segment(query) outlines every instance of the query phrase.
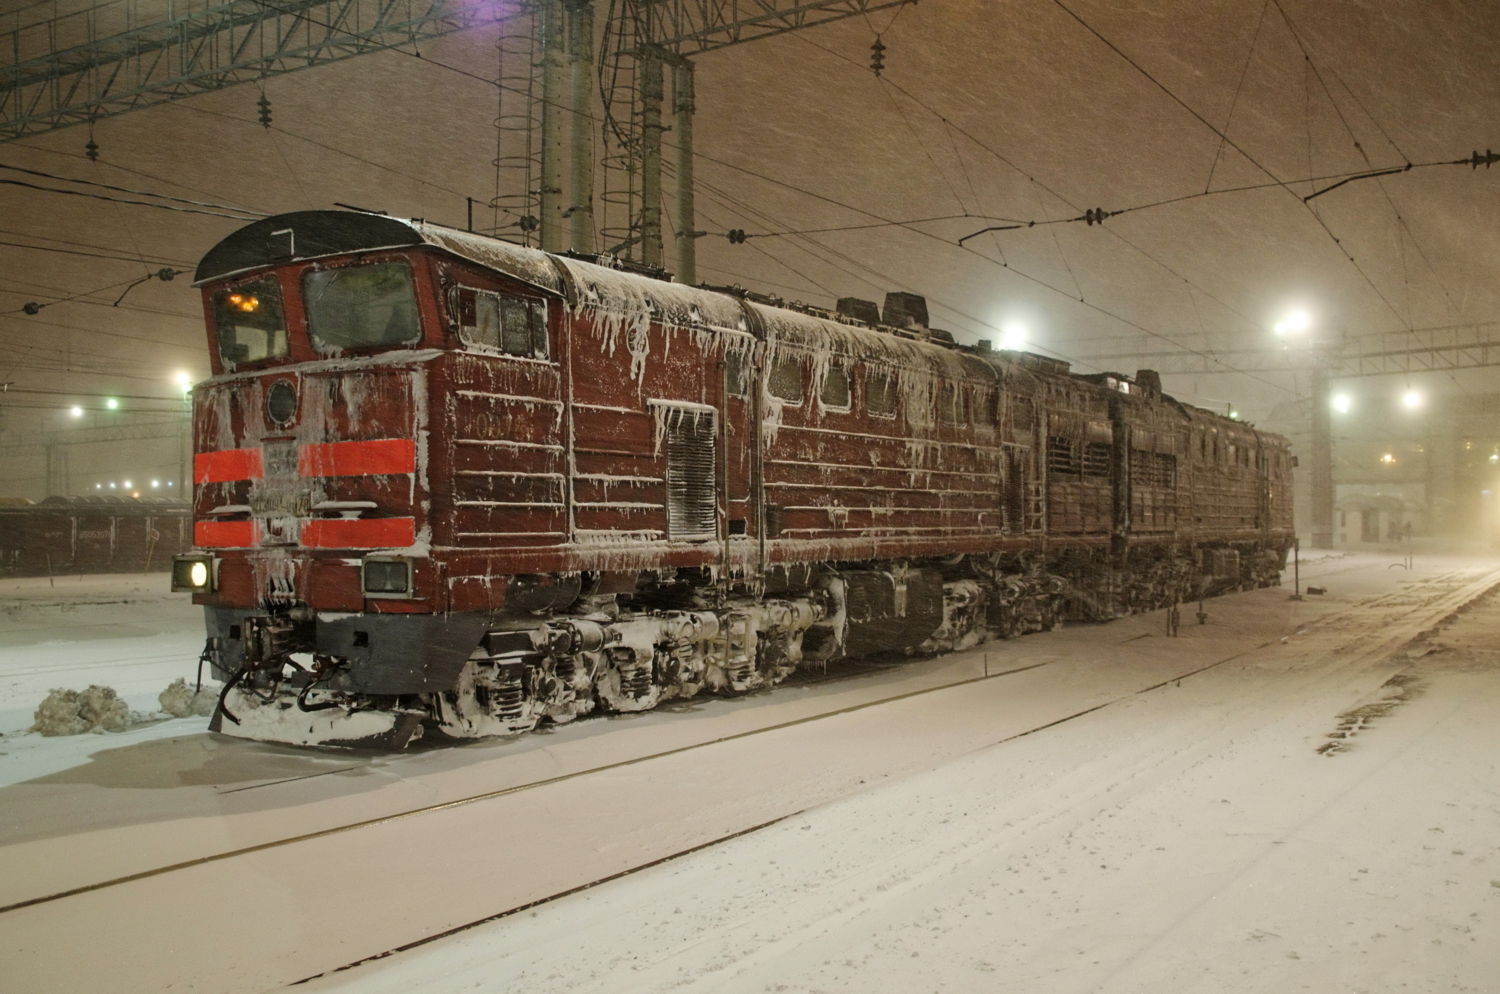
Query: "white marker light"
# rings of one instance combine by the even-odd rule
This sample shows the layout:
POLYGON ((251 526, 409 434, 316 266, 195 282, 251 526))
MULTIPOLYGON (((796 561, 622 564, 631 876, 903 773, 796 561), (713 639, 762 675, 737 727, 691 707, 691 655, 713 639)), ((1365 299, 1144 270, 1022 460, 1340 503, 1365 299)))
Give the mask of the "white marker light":
POLYGON ((1421 406, 1423 399, 1421 394, 1414 390, 1408 390, 1403 397, 1403 405, 1409 409, 1414 409, 1421 406))
POLYGON ((77 418, 83 416, 83 409, 77 405, 70 408, 70 413, 72 417, 77 418))
POLYGON ((156 488, 160 486, 159 480, 152 480, 150 484, 152 488, 156 488))
POLYGON ((105 405, 108 409, 113 410, 117 409, 119 405, 119 401, 114 398, 109 398, 105 400, 105 405))
POLYGON ((1311 325, 1311 319, 1307 312, 1300 310, 1294 310, 1287 317, 1285 323, 1288 330, 1301 332, 1308 329, 1311 325))
POLYGON ((125 480, 123 484, 123 488, 128 489, 132 487, 130 480, 125 480))
POLYGON ((1023 349, 1026 344, 1026 335, 1025 330, 1020 324, 1010 324, 1003 329, 1000 344, 1001 349, 1014 351, 1023 349))
POLYGON ((206 585, 208 578, 208 568, 206 563, 199 561, 192 564, 189 572, 191 584, 196 587, 202 587, 206 585))
POLYGON ((1335 410, 1341 413, 1348 413, 1351 408, 1351 399, 1346 395, 1336 395, 1332 401, 1332 405, 1335 410))

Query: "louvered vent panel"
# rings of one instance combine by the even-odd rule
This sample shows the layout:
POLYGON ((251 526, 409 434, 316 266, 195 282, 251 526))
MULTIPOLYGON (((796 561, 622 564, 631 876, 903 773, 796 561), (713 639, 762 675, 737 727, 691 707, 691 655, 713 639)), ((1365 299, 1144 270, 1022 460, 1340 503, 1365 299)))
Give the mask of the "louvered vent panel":
POLYGON ((715 455, 716 423, 712 413, 684 413, 668 425, 666 433, 667 455, 667 500, 669 539, 714 539, 717 534, 716 465, 715 455))

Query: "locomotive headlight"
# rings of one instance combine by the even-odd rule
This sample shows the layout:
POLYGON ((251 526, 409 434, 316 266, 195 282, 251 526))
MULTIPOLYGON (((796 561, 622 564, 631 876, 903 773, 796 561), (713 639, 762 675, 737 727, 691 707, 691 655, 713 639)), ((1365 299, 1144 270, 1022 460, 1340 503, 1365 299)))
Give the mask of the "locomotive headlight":
POLYGON ((171 592, 182 592, 203 593, 213 591, 213 563, 210 557, 201 555, 189 554, 174 557, 171 578, 171 592))
POLYGON ((412 591, 412 569, 410 559, 387 557, 377 558, 371 557, 363 560, 363 590, 368 597, 409 597, 412 591))

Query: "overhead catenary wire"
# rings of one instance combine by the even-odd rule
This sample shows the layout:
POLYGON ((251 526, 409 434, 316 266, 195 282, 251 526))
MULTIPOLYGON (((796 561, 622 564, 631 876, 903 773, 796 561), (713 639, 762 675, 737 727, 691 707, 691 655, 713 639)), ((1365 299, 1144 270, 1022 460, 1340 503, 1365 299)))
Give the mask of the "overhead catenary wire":
MULTIPOLYGON (((111 261, 136 262, 146 260, 138 257, 105 254, 100 252, 87 252, 76 249, 61 248, 0 240, 0 246, 19 249, 60 254, 111 261)), ((170 265, 179 266, 186 266, 189 264, 178 261, 172 261, 170 265)), ((147 264, 156 265, 163 265, 162 260, 151 260, 147 264)))
MULTIPOLYGON (((1066 297, 1094 311, 1178 348, 1200 356, 1224 367, 1226 372, 1241 374, 1278 390, 1287 391, 1285 386, 1248 372, 1237 369, 1210 353, 1184 346, 1176 340, 1098 305, 1073 296, 1063 289, 1025 272, 1016 267, 1000 263, 966 247, 960 247, 962 251, 968 252, 990 264, 1003 266, 1006 270, 1055 293, 1066 297)), ((875 286, 910 288, 886 274, 881 273, 825 244, 809 237, 803 236, 803 240, 808 241, 877 276, 883 282, 865 281, 875 286)), ((945 304, 947 309, 983 328, 993 328, 990 323, 945 304)), ((951 247, 953 243, 917 229, 907 229, 951 247)), ((1050 349, 1042 349, 1069 361, 1078 361, 1085 365, 1092 365, 1080 360, 1076 360, 1050 349)), ((878 217, 869 211, 840 204, 852 210, 878 217)), ((700 185, 706 185, 700 179, 700 185)))
POLYGON ((136 200, 129 200, 85 191, 71 190, 42 186, 24 181, 9 179, 0 179, 0 185, 20 187, 44 192, 82 197, 103 201, 149 207, 177 212, 221 217, 242 222, 254 220, 262 215, 247 217, 199 208, 175 206, 168 204, 136 200))
MULTIPOLYGON (((76 303, 91 304, 187 319, 199 319, 198 315, 186 314, 135 305, 123 305, 120 297, 112 303, 97 299, 92 299, 93 295, 136 285, 154 277, 167 282, 181 273, 164 267, 159 272, 143 277, 128 279, 89 291, 70 294, 65 290, 54 288, 46 288, 65 295, 47 300, 43 303, 31 301, 21 307, 8 311, 0 311, 0 315, 22 313, 33 315, 45 308, 63 303, 76 303)), ((6 277, 0 278, 21 285, 37 287, 42 286, 6 277)), ((0 288, 0 293, 8 293, 20 296, 31 295, 24 292, 0 288)))
POLYGON ((235 211, 257 217, 270 216, 265 213, 216 203, 181 198, 166 194, 131 189, 97 181, 65 176, 47 172, 8 164, 0 163, 0 170, 23 173, 35 177, 106 189, 112 192, 151 197, 189 206, 212 208, 219 210, 235 211))
MULTIPOLYGON (((1351 142, 1366 163, 1370 163, 1369 157, 1328 86, 1301 33, 1279 0, 1266 0, 1276 4, 1279 13, 1309 67, 1316 77, 1351 142)), ((1450 292, 1433 266, 1421 244, 1398 208, 1385 184, 1378 181, 1380 176, 1404 170, 1382 170, 1351 178, 1373 178, 1400 226, 1411 241, 1448 302, 1450 313, 1456 313, 1457 309, 1450 292)), ((1406 163, 1406 169, 1415 168, 1409 156, 1399 147, 1379 121, 1363 104, 1345 81, 1330 69, 1331 74, 1390 146, 1406 163)), ((1468 164, 1475 170, 1481 162, 1488 168, 1492 162, 1499 161, 1488 149, 1483 159, 1475 149, 1469 160, 1455 160, 1433 164, 1468 164)), ((1309 195, 1305 200, 1325 193, 1343 184, 1337 183, 1332 186, 1309 195)), ((1408 326, 1414 322, 1408 313, 1408 326)), ((1405 271, 1404 245, 1402 263, 1405 271)), ((1408 288, 1408 309, 1410 304, 1408 288)))
MULTIPOLYGON (((1270 0, 1263 0, 1252 39, 1246 54, 1245 62, 1240 74, 1226 119, 1224 131, 1227 132, 1232 123, 1245 80, 1248 76, 1250 66, 1258 46, 1259 39, 1270 0)), ((1205 184, 1205 193, 1210 190, 1217 166, 1223 155, 1224 143, 1222 139, 1216 150, 1208 178, 1205 184)))
MULTIPOLYGON (((887 290, 893 287, 908 290, 913 289, 903 282, 868 265, 816 239, 803 236, 798 241, 811 243, 820 250, 836 257, 848 265, 864 271, 875 278, 871 279, 830 261, 818 252, 803 246, 803 250, 819 261, 874 287, 887 290)), ((983 329, 992 329, 994 325, 939 299, 929 298, 930 302, 983 329)), ((1032 342, 1031 347, 1068 361, 1090 366, 1086 361, 1077 360, 1050 348, 1032 342)), ((753 215, 762 214, 756 209, 740 202, 739 209, 753 215)), ((1011 270, 1025 276, 1019 270, 1011 270)), ((993 264, 993 260, 984 260, 993 264)))
POLYGON ((1297 198, 1365 282, 1399 321, 1402 320, 1399 311, 1317 212, 1283 181, 1225 133, 1216 127, 1184 100, 1074 11, 1061 0, 1048 0, 1059 8, 1160 90, 1170 99, 1241 155, 1253 166, 1278 183, 1289 194, 1297 198))
MULTIPOLYGON (((1142 325, 1097 304, 1083 300, 1052 284, 1008 264, 991 259, 964 246, 957 246, 963 251, 968 252, 990 264, 1001 266, 1009 272, 1015 273, 1025 279, 1053 292, 1073 300, 1094 311, 1181 349, 1191 352, 1225 367, 1226 372, 1243 373, 1208 353, 1196 349, 1186 348, 1168 336, 1142 325)), ((749 169, 724 162, 727 166, 777 185, 808 195, 858 213, 892 224, 897 222, 870 211, 847 204, 830 197, 804 190, 796 186, 749 169)), ((954 243, 916 228, 906 228, 917 234, 934 240, 953 248, 954 243)), ((949 309, 982 327, 989 328, 994 327, 988 322, 953 308, 949 309)), ((1286 387, 1251 373, 1244 372, 1245 375, 1275 389, 1286 391, 1286 387)), ((1188 282, 1185 277, 1161 263, 1143 250, 1137 248, 1143 255, 1172 272, 1174 276, 1188 282)), ((804 236, 804 240, 811 241, 827 251, 838 252, 825 244, 804 236)), ((896 285, 887 275, 875 273, 883 278, 886 286, 896 285)), ((1067 200, 1040 183, 1038 185, 1062 199, 1067 200)), ((722 161, 710 156, 701 156, 709 161, 716 162, 722 161)), ((1206 291, 1200 291, 1212 299, 1218 300, 1206 291)), ((853 262, 848 256, 838 253, 844 259, 853 262)), ((1234 313, 1233 309, 1225 305, 1227 309, 1234 313)), ((863 264, 857 264, 864 268, 863 264)))
MULTIPOLYGON (((1013 160, 892 80, 886 80, 890 85, 998 161, 1076 210, 1078 205, 1043 181, 1030 173, 1013 160)), ((1267 330, 1263 325, 1161 261, 1111 226, 1107 230, 1110 235, 1158 266, 1197 289, 1200 294, 1242 320, 1249 326, 1267 330)), ((842 54, 798 33, 792 37, 858 69, 858 64, 842 54)), ((1195 193, 1163 202, 1168 203, 1203 195, 1195 193)), ((1002 256, 1002 265, 1009 267, 1002 256)))

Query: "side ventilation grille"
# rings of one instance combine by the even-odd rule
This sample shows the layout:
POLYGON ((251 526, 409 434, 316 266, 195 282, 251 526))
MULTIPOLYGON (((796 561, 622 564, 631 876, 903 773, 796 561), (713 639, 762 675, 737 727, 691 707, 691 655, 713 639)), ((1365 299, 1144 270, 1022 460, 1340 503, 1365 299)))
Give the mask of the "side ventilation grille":
POLYGON ((713 413, 684 413, 669 422, 666 431, 667 465, 666 483, 669 539, 674 540, 692 540, 717 538, 716 451, 716 423, 713 413))

